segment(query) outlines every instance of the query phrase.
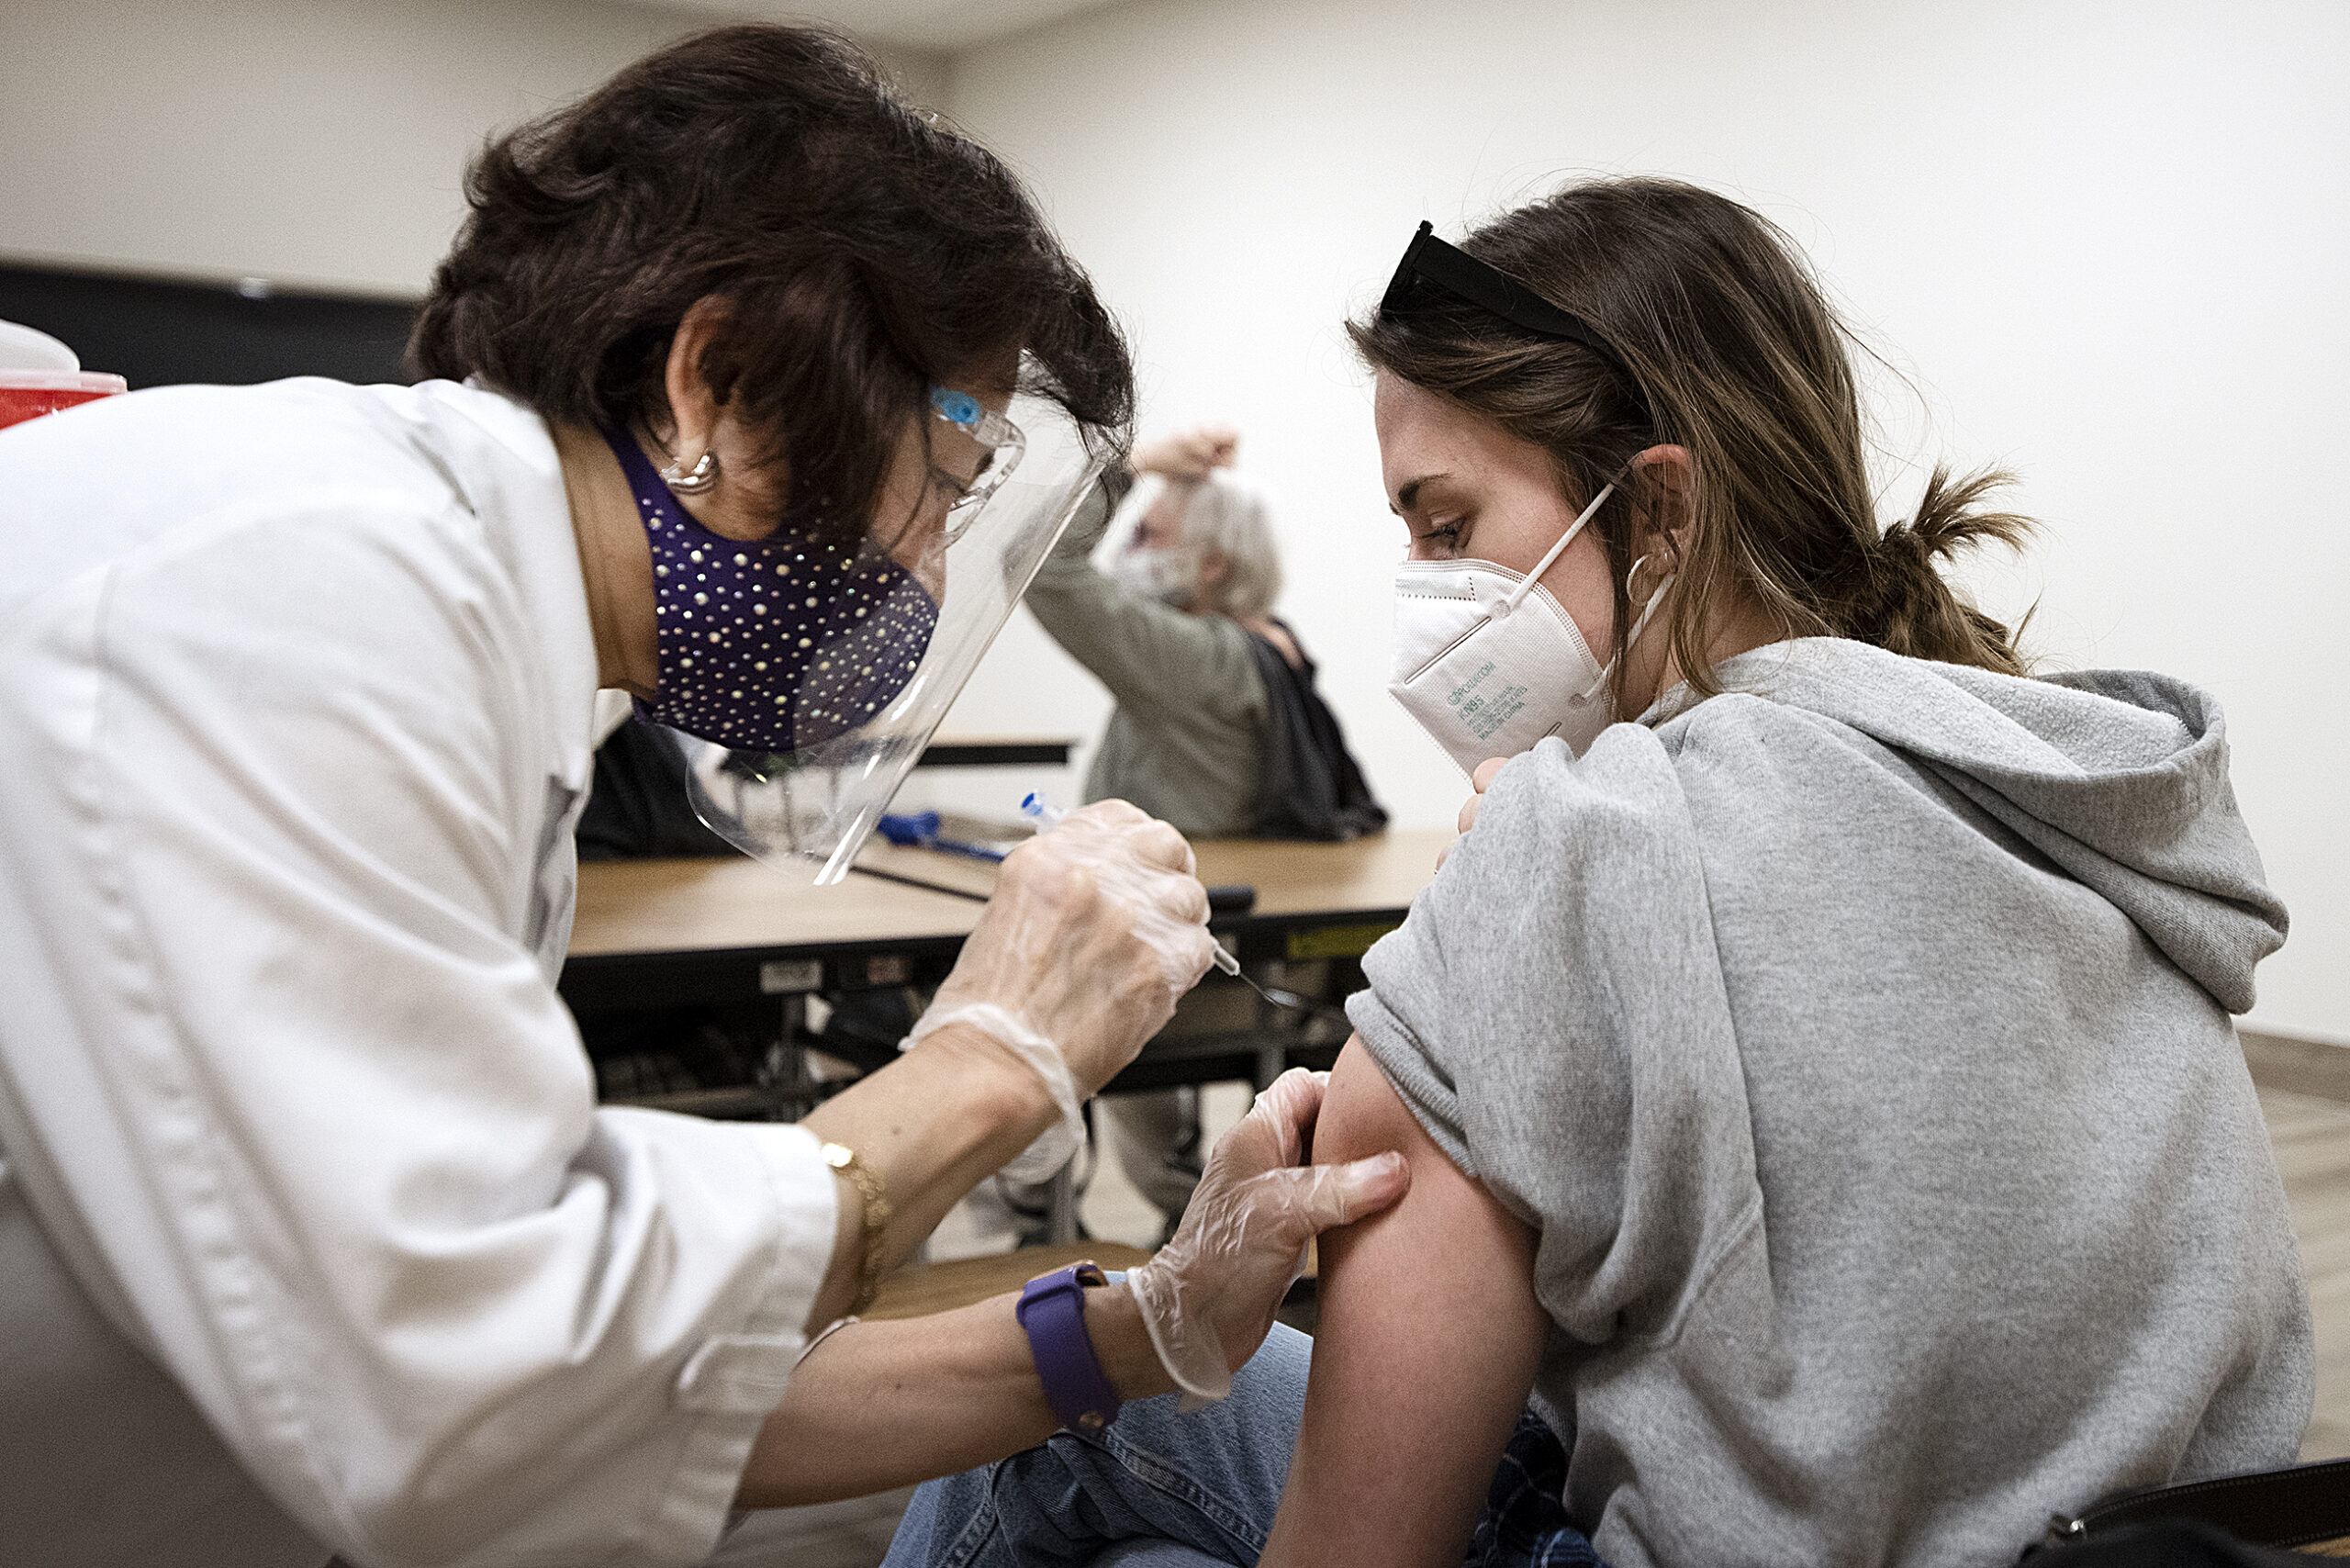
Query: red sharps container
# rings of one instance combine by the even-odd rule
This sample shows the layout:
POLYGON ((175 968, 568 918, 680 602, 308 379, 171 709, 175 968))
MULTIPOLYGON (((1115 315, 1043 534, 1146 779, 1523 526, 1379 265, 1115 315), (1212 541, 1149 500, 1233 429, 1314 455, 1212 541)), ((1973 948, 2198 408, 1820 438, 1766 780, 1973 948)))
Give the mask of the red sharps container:
POLYGON ((120 375, 83 372, 71 350, 53 337, 14 323, 0 321, 0 428, 127 390, 127 382, 120 375))

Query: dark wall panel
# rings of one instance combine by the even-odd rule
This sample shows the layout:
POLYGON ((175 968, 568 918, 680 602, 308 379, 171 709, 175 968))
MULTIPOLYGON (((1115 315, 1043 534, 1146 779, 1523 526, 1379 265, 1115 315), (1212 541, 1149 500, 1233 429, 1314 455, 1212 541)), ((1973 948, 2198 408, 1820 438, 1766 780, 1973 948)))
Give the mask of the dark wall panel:
POLYGON ((85 369, 123 375, 132 388, 183 383, 249 384, 300 375, 321 375, 353 383, 408 382, 400 360, 415 307, 412 301, 325 295, 0 263, 0 317, 49 332, 74 348, 85 369))

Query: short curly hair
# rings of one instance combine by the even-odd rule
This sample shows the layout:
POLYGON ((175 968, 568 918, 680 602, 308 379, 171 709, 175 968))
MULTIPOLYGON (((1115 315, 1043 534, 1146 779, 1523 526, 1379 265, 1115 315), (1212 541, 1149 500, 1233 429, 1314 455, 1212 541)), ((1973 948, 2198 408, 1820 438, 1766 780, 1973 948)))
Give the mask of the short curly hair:
POLYGON ((479 377, 553 420, 600 428, 664 420, 663 375, 671 341, 688 308, 707 297, 724 301, 730 323, 701 358, 700 373, 735 417, 767 434, 767 460, 787 470, 780 522, 838 540, 865 532, 900 430, 926 405, 928 387, 1021 360, 1023 389, 1058 403, 1104 452, 1125 444, 1135 402, 1131 360, 1119 329, 1017 179, 986 149, 901 100, 857 47, 821 28, 742 24, 691 36, 635 62, 589 95, 491 141, 467 173, 470 215, 434 278, 408 346, 410 367, 422 377, 479 377))

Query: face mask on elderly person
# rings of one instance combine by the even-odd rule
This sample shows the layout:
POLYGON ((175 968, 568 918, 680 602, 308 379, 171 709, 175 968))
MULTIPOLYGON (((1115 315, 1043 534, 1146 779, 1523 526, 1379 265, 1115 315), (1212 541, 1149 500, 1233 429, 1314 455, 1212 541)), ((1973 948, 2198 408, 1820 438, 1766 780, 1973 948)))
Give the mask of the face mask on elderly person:
POLYGON ((1181 609, 1189 609, 1201 588, 1207 551, 1192 526, 1192 504, 1203 489, 1202 480, 1146 475, 1125 504, 1133 523, 1105 574, 1126 591, 1181 609))
POLYGON ((1106 575, 1126 590, 1189 611, 1222 613, 1245 622, 1269 611, 1279 592, 1280 569, 1264 498, 1252 485, 1225 470, 1193 479, 1146 475, 1122 506, 1118 521, 1126 527, 1124 542, 1106 567, 1106 575))
POLYGON ((1129 546, 1113 560, 1109 575, 1112 579, 1129 591, 1179 607, 1188 604, 1200 587, 1203 551, 1197 545, 1184 544, 1169 546, 1129 546))

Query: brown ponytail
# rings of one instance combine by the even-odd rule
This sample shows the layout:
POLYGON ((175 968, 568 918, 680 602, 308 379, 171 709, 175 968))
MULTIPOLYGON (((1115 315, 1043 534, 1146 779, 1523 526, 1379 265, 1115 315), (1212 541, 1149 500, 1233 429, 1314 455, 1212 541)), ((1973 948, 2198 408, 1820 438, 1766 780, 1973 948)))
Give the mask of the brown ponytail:
POLYGON ((2032 519, 2015 513, 1975 510, 1988 495, 2015 482, 2007 470, 1986 470, 1955 481, 1946 467, 1936 467, 1914 520, 1887 528, 1866 554, 1853 590, 1841 603, 1823 593, 1822 615, 1834 633, 1870 643, 1905 655, 2021 675, 2027 672, 2009 628, 1965 602, 1945 580, 1936 564, 1984 541, 2020 549, 2035 526, 2032 519))
POLYGON ((2032 529, 2030 519, 1981 507, 2010 476, 1994 470, 1957 481, 1938 468, 1913 521, 1878 529, 1847 331, 1791 238, 1745 206, 1675 180, 1635 178, 1583 182, 1486 223, 1460 248, 1597 328, 1617 352, 1618 364, 1580 342, 1534 336, 1468 301, 1439 300, 1399 318, 1376 315, 1348 325, 1349 335, 1371 366, 1450 399, 1550 454, 1565 496, 1577 505, 1616 478, 1621 492, 1590 524, 1608 548, 1616 586, 1617 656, 1630 622, 1627 578, 1641 540, 1638 521, 1669 504, 1632 456, 1658 443, 1681 445, 1690 455, 1686 539, 1674 562, 1678 587, 1661 616, 1682 673, 1700 694, 1718 690, 1707 652, 1710 612, 1730 593, 1751 596, 1787 634, 1853 637, 1908 655, 2022 674, 2009 629, 1963 600, 1938 566, 1963 547, 1986 541, 2018 546, 2032 529))

